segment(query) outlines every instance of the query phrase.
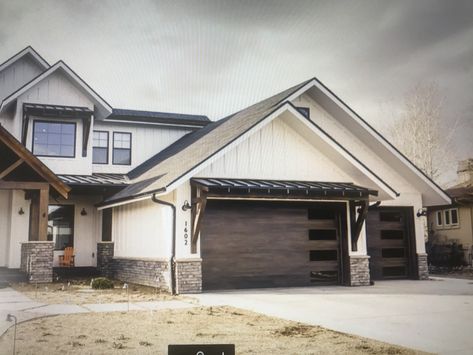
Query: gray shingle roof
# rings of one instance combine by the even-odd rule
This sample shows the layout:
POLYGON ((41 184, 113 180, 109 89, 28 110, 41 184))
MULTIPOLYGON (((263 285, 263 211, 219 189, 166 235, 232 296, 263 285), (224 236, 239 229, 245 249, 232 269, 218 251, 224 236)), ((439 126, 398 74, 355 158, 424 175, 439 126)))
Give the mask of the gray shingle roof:
POLYGON ((173 183, 209 158, 262 120, 279 107, 290 96, 312 80, 312 78, 253 105, 221 120, 210 124, 202 129, 187 135, 130 172, 129 176, 132 180, 132 184, 117 194, 106 200, 104 204, 109 204, 160 191, 168 187, 173 183), (149 179, 160 177, 137 191, 133 185, 149 179))

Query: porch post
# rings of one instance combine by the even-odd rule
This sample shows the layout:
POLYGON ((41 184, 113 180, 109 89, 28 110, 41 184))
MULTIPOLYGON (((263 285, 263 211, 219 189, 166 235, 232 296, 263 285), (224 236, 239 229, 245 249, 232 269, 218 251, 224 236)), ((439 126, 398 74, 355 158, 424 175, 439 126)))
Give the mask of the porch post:
POLYGON ((30 211, 30 222, 29 241, 46 241, 47 239, 48 208, 49 192, 49 184, 32 193, 32 197, 30 211))

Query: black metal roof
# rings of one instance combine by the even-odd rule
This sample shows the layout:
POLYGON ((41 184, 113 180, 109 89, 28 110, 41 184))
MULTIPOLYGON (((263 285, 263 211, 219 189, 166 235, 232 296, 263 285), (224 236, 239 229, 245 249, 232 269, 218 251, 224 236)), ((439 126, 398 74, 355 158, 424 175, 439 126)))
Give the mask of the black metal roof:
POLYGON ((171 124, 175 124, 203 126, 211 122, 207 116, 203 115, 184 114, 174 113, 147 111, 123 109, 116 109, 114 108, 111 115, 105 119, 112 120, 132 121, 143 122, 158 123, 171 124))
POLYGON ((378 196, 378 191, 356 185, 352 183, 330 182, 308 181, 283 180, 241 179, 207 178, 194 178, 190 181, 195 185, 205 188, 211 193, 222 194, 243 194, 274 195, 295 195, 299 196, 304 195, 308 197, 328 197, 367 198, 369 195, 378 196))
POLYGON ((53 105, 47 104, 27 103, 23 103, 24 113, 42 115, 58 116, 65 117, 63 116, 76 117, 82 117, 86 116, 88 117, 94 114, 92 110, 86 107, 73 106, 53 105))
POLYGON ((61 174, 57 175, 63 182, 70 186, 128 186, 128 179, 126 175, 122 174, 95 173, 91 175, 79 175, 61 174))

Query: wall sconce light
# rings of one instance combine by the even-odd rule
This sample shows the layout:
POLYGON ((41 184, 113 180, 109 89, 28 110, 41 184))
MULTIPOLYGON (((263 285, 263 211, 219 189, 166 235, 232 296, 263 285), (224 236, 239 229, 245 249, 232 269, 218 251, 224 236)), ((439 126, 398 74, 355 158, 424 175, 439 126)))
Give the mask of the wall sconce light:
POLYGON ((81 213, 80 211, 81 216, 86 216, 87 214, 87 210, 86 212, 85 208, 82 208, 81 213))
POLYGON ((20 215, 26 214, 25 213, 22 207, 21 206, 18 212, 19 216, 20 215))
POLYGON ((427 216, 427 209, 425 208, 420 208, 417 212, 416 216, 419 217, 423 216, 427 216))
POLYGON ((192 207, 186 199, 182 207, 183 212, 184 211, 190 210, 192 207))

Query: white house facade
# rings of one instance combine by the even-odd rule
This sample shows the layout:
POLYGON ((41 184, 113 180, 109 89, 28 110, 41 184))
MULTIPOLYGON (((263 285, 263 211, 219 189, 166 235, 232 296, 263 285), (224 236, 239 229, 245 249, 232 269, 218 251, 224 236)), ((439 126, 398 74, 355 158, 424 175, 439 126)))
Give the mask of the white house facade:
POLYGON ((113 108, 69 67, 61 61, 51 66, 29 46, 0 66, 0 124, 16 141, 5 139, 16 147, 20 144, 27 149, 22 159, 8 146, 9 160, 0 164, 0 267, 19 268, 40 279, 49 279, 54 269, 59 271, 65 248, 74 248, 74 268, 95 268, 105 275, 132 282, 161 287, 176 293, 196 292, 212 289, 340 284, 345 285, 368 285, 371 280, 398 278, 427 278, 427 269, 424 242, 423 208, 451 203, 449 197, 339 98, 315 78, 295 86, 225 118, 212 122, 205 116, 118 109, 113 108), (46 231, 31 232, 36 201, 25 182, 39 183, 41 176, 19 171, 27 162, 33 168, 53 172, 44 178, 50 184, 46 231), (67 194, 60 189, 58 180, 69 189, 67 194), (50 263, 39 263, 42 254, 50 263), (35 159, 45 166, 41 169, 35 159))

